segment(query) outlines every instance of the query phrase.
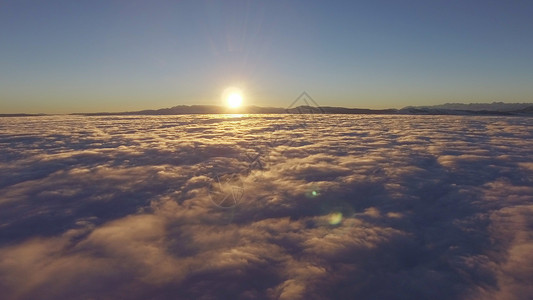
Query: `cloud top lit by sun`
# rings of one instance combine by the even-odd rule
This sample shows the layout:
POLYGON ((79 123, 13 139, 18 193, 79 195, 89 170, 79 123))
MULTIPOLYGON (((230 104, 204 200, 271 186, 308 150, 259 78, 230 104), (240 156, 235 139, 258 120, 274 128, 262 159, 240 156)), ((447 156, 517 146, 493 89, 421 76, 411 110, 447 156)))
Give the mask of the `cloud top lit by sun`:
POLYGON ((225 89, 223 93, 222 98, 226 106, 230 108, 237 108, 242 106, 243 102, 243 94, 241 90, 237 88, 233 87, 228 87, 230 88, 225 89))

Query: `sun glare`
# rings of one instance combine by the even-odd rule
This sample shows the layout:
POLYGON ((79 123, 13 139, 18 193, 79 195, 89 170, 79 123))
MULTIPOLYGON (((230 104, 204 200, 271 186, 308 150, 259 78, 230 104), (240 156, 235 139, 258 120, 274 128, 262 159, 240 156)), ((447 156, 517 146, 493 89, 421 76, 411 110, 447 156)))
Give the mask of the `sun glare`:
POLYGON ((228 95, 226 100, 227 104, 230 108, 237 108, 241 106, 243 101, 243 98, 241 94, 236 92, 235 92, 228 95))

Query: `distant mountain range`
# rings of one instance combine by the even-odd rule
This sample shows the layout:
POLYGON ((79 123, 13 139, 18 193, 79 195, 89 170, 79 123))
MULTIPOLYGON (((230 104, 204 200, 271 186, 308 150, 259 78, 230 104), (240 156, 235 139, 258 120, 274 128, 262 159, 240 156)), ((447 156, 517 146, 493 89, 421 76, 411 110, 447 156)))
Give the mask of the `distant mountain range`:
POLYGON ((20 113, 16 114, 0 114, 0 117, 29 117, 42 116, 46 116, 46 114, 29 114, 20 113))
POLYGON ((332 114, 393 114, 399 111, 395 109, 386 109, 380 110, 364 109, 322 106, 317 107, 313 106, 300 106, 292 108, 261 107, 255 106, 249 106, 236 109, 230 109, 222 106, 206 105, 195 105, 189 106, 181 105, 170 108, 166 108, 155 110, 146 110, 129 112, 109 113, 85 113, 73 114, 76 115, 95 116, 110 115, 169 115, 192 114, 303 114, 310 113, 317 114, 321 113, 332 114))
POLYGON ((468 104, 460 103, 448 103, 439 105, 429 106, 420 106, 417 108, 442 109, 449 110, 472 111, 493 111, 506 112, 517 111, 529 107, 533 106, 533 103, 513 103, 495 102, 490 103, 472 103, 468 104))
POLYGON ((309 106, 305 105, 292 108, 262 107, 254 106, 249 106, 236 109, 229 109, 225 107, 212 105, 194 105, 190 106, 182 105, 163 109, 113 113, 82 113, 74 115, 94 116, 117 115, 169 115, 192 114, 304 114, 309 113, 318 114, 322 113, 329 114, 398 114, 431 115, 516 115, 533 116, 533 103, 509 103, 496 102, 492 103, 481 103, 467 104, 453 103, 431 106, 412 106, 399 109, 368 109, 321 106, 309 106))
MULTIPOLYGON (((329 114, 398 114, 421 115, 484 115, 533 116, 533 103, 512 103, 495 102, 491 103, 473 103, 469 104, 455 103, 449 103, 440 105, 428 106, 411 106, 400 109, 371 109, 351 108, 324 106, 312 106, 304 105, 291 108, 264 107, 252 106, 243 107, 238 109, 230 109, 222 106, 210 105, 183 105, 153 110, 147 110, 124 112, 79 113, 75 113, 71 115, 94 116, 131 115, 172 115, 195 114, 304 114, 309 113, 318 114, 322 113, 329 114)), ((21 116, 41 116, 46 114, 0 114, 0 117, 21 116)))
POLYGON ((533 116, 533 103, 512 103, 495 102, 491 103, 472 103, 468 104, 456 103, 448 103, 440 105, 428 106, 412 106, 403 108, 397 112, 399 113, 404 114, 415 114, 438 115, 508 115, 529 116, 533 116))

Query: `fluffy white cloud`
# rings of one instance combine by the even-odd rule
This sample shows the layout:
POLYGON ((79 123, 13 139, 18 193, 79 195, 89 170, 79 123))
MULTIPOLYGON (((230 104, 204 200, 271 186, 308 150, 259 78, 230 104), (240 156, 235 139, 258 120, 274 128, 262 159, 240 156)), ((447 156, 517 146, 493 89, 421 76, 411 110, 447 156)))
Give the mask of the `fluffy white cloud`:
POLYGON ((533 292, 529 284, 533 279, 533 169, 530 162, 533 155, 533 118, 430 116, 392 116, 322 115, 301 126, 301 120, 290 115, 250 116, 198 116, 152 117, 52 117, 0 119, 0 273, 0 289, 6 299, 110 298, 139 299, 329 299, 333 298, 394 299, 527 299, 533 292), (227 207, 215 205, 211 196, 214 178, 230 175, 243 186, 243 195, 227 207))

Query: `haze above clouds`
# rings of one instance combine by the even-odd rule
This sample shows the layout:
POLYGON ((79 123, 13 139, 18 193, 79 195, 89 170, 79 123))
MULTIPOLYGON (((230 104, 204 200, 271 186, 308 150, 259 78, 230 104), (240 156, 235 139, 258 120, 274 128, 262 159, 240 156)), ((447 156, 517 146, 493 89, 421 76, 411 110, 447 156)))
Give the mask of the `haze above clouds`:
POLYGON ((313 116, 312 120, 296 115, 201 115, 153 117, 72 117, 0 118, 0 289, 5 299, 214 299, 526 299, 533 294, 533 158, 533 118, 437 116, 313 116), (243 192, 229 205, 216 205, 210 188, 214 178, 230 175, 239 182, 243 192))

